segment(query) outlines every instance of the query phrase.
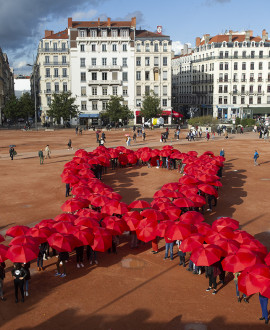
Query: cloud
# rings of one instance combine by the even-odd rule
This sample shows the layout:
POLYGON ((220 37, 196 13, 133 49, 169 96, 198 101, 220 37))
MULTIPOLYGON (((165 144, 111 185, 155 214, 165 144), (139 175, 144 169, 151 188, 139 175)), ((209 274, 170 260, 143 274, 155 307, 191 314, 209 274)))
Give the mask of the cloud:
POLYGON ((229 3, 232 1, 230 0, 206 0, 205 3, 206 5, 210 5, 221 4, 229 3))
POLYGON ((79 20, 89 20, 93 19, 96 15, 97 14, 97 10, 91 9, 90 10, 85 12, 86 11, 82 11, 76 12, 72 14, 72 18, 74 21, 79 20))
POLYGON ((172 51, 174 51, 175 55, 179 55, 181 52, 181 51, 184 47, 184 45, 179 41, 172 41, 172 51))
POLYGON ((145 22, 143 13, 140 11, 136 11, 129 13, 122 17, 118 17, 114 19, 116 20, 123 21, 130 21, 132 17, 136 17, 136 25, 140 24, 144 24, 145 22))

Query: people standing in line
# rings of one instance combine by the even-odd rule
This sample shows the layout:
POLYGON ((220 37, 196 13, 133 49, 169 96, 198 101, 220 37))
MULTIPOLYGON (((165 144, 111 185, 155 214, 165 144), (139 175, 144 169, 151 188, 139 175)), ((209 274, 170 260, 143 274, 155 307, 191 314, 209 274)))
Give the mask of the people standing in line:
POLYGON ((206 290, 208 293, 213 287, 214 291, 212 293, 214 296, 217 293, 216 288, 217 288, 217 284, 216 279, 219 274, 220 276, 220 269, 217 265, 213 264, 213 265, 205 267, 205 273, 208 278, 209 278, 209 286, 206 290))
POLYGON ((183 267, 186 267, 185 260, 186 253, 181 250, 181 245, 182 241, 181 240, 177 240, 176 243, 178 247, 178 253, 177 251, 180 260, 179 265, 179 266, 183 265, 183 267))
POLYGON ((14 147, 10 147, 9 152, 11 160, 13 160, 14 155, 15 151, 14 147))
POLYGON ((259 318, 259 320, 265 320, 265 324, 268 324, 269 321, 268 316, 268 298, 264 296, 259 293, 259 299, 261 307, 262 313, 262 317, 259 318))
POLYGON ((258 166, 259 164, 257 162, 258 157, 259 159, 259 155, 257 151, 256 149, 253 157, 254 161, 254 166, 258 166))
MULTIPOLYGON (((238 301, 239 302, 241 302, 240 293, 238 287, 238 278, 241 273, 242 272, 237 272, 233 274, 234 276, 234 280, 236 288, 236 293, 238 301)), ((244 302, 249 303, 247 299, 245 294, 243 294, 243 296, 244 302)))
POLYGON ((21 263, 15 263, 11 273, 12 273, 12 277, 14 278, 15 299, 15 302, 18 303, 18 289, 20 289, 21 295, 21 301, 24 302, 24 280, 27 275, 24 268, 22 267, 21 263))
POLYGON ((73 151, 72 142, 70 138, 67 145, 68 145, 68 150, 72 149, 73 151))
POLYGON ((66 183, 66 192, 65 197, 68 197, 70 194, 70 184, 68 183, 66 183))
POLYGON ((66 267, 65 263, 69 260, 69 253, 67 252, 60 252, 58 256, 58 259, 56 264, 57 270, 56 274, 55 275, 55 276, 59 276, 63 278, 64 277, 66 276, 66 267), (60 264, 62 264, 63 268, 63 273, 60 272, 60 264))
POLYGON ((49 145, 46 146, 44 152, 45 150, 45 159, 50 158, 51 158, 50 153, 51 155, 51 152, 49 148, 49 145))
POLYGON ((168 259, 168 252, 170 249, 170 259, 172 262, 173 258, 173 249, 174 241, 173 241, 169 238, 165 236, 165 255, 164 260, 168 259))
POLYGON ((23 264, 23 267, 26 273, 24 285, 24 292, 25 296, 28 296, 29 294, 29 280, 31 279, 30 268, 30 262, 28 262, 23 264))
POLYGON ((47 244, 45 243, 41 243, 39 249, 39 253, 37 259, 37 267, 38 271, 44 270, 43 263, 43 259, 46 254, 46 246, 47 244))
POLYGON ((83 258, 84 246, 79 246, 81 247, 76 247, 75 249, 76 253, 77 267, 78 268, 82 267, 83 269, 84 265, 83 262, 83 258))
POLYGON ((38 154, 40 161, 40 165, 42 165, 44 161, 43 149, 40 149, 38 153, 38 154))
POLYGON ((92 266, 93 260, 97 266, 98 262, 97 257, 97 252, 95 250, 94 251, 90 245, 87 245, 87 249, 86 252, 87 258, 90 262, 90 266, 91 264, 92 266))
POLYGON ((5 262, 1 262, 0 265, 0 298, 3 302, 4 300, 5 302, 6 298, 4 298, 3 289, 4 285, 5 273, 5 269, 6 265, 5 262))

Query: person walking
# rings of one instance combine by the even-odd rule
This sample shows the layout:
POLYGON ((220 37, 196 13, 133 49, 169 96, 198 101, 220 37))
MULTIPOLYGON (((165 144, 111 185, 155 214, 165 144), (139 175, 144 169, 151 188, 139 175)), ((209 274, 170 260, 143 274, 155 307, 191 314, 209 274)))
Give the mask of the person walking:
POLYGON ((13 160, 14 154, 15 154, 15 150, 13 146, 11 146, 9 150, 9 152, 11 160, 13 160))
POLYGON ((70 138, 67 145, 68 145, 68 150, 72 149, 73 151, 72 142, 70 138))
POLYGON ((4 300, 5 302, 6 298, 4 298, 3 292, 3 288, 5 276, 5 266, 6 268, 5 262, 1 262, 3 263, 0 263, 0 298, 3 302, 4 300))
POLYGON ((40 160, 40 165, 42 165, 44 161, 43 149, 40 149, 39 153, 38 151, 38 155, 40 160))
POLYGON ((268 324, 269 321, 268 316, 268 298, 264 296, 259 293, 259 299, 261 307, 262 313, 262 317, 259 318, 259 320, 265 320, 265 324, 268 324))
POLYGON ((144 131, 142 136, 143 140, 144 141, 145 141, 146 135, 145 131, 144 131))
POLYGON ((24 268, 22 267, 21 263, 15 263, 11 273, 12 273, 12 276, 14 279, 15 299, 15 302, 18 303, 18 289, 20 289, 21 295, 21 301, 24 302, 24 280, 27 275, 24 268))
POLYGON ((137 138, 136 133, 137 132, 134 132, 133 137, 133 141, 136 142, 136 136, 137 138))
POLYGON ((259 159, 259 155, 257 151, 256 149, 253 157, 254 161, 254 166, 258 166, 259 164, 257 162, 258 157, 259 159))
POLYGON ((96 142, 99 143, 99 132, 96 132, 96 142))
POLYGON ((30 270, 30 262, 26 263, 25 264, 24 262, 23 267, 26 273, 24 285, 24 292, 25 296, 28 296, 29 294, 29 280, 31 279, 30 270))
POLYGON ((47 244, 45 243, 41 243, 39 249, 39 253, 37 259, 37 267, 38 271, 44 270, 43 263, 43 259, 46 254, 46 250, 47 244))
POLYGON ((105 131, 104 133, 103 131, 101 136, 104 141, 105 142, 106 142, 106 138, 105 131))
POLYGON ((220 152, 220 156, 225 157, 225 153, 223 147, 220 152))
POLYGON ((78 126, 76 126, 75 131, 76 135, 78 135, 78 126))
POLYGON ((60 252, 58 256, 58 259, 56 264, 57 270, 56 274, 55 275, 55 276, 59 276, 63 278, 64 277, 66 276, 66 267, 65 263, 69 260, 69 253, 67 252, 60 252), (63 273, 60 272, 60 264, 62 264, 63 268, 63 273))
POLYGON ((51 152, 49 148, 49 145, 46 146, 44 152, 45 150, 45 159, 46 159, 48 158, 46 157, 51 158, 50 153, 51 155, 51 152))
POLYGON ((66 183, 66 192, 65 197, 71 196, 70 195, 70 184, 68 183, 66 183))

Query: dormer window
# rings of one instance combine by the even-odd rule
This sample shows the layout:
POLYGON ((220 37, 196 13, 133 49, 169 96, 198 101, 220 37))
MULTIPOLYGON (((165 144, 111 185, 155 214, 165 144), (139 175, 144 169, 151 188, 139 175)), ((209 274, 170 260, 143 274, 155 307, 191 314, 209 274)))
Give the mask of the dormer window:
POLYGON ((223 47, 226 47, 226 43, 225 40, 222 44, 223 47))
POLYGON ((118 32, 117 29, 113 29, 111 32, 111 36, 113 37, 117 37, 118 36, 118 32))
POLYGON ((80 37, 85 37, 86 35, 86 31, 84 30, 80 30, 80 37))
POLYGON ((103 37, 107 37, 107 30, 106 29, 102 29, 101 32, 101 36, 103 37))
POLYGON ((129 33, 128 34, 128 29, 121 29, 120 34, 121 37, 128 37, 129 33))
POLYGON ((91 29, 90 32, 91 37, 97 37, 97 31, 95 29, 91 29))

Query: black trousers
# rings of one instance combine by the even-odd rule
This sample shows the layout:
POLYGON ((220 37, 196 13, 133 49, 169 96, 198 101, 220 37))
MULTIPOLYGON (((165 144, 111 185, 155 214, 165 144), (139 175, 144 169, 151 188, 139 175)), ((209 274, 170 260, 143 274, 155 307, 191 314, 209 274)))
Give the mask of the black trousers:
POLYGON ((80 263, 84 262, 83 261, 83 258, 84 246, 80 246, 82 247, 77 247, 76 250, 76 255, 77 263, 81 262, 80 263))
POLYGON ((216 277, 212 274, 210 275, 209 276, 209 287, 212 287, 213 284, 213 288, 216 289, 217 287, 216 277))
POLYGON ((15 296, 16 300, 18 300, 18 289, 20 289, 22 299, 24 299, 24 280, 14 279, 15 296))

